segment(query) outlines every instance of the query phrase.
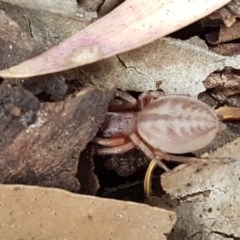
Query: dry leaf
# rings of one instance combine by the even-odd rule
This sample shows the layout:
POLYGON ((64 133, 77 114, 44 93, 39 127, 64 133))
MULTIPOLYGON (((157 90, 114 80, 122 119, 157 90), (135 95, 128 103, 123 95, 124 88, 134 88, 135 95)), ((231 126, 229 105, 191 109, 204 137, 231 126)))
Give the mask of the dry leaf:
POLYGON ((143 3, 142 0, 127 0, 109 14, 85 28, 65 41, 39 56, 8 69, 0 71, 0 76, 7 78, 17 77, 21 78, 61 71, 83 65, 103 59, 142 46, 185 26, 207 15, 230 1, 230 0, 192 1, 185 0, 183 1, 165 1, 153 0, 143 3))
POLYGON ((215 52, 221 55, 227 56, 231 56, 240 54, 240 45, 237 43, 226 43, 222 44, 213 46, 212 45, 210 49, 215 52))
MULTIPOLYGON (((81 19, 81 20, 72 18, 67 16, 61 16, 57 14, 50 14, 49 12, 32 9, 24 9, 17 6, 0 2, 0 8, 5 11, 0 11, 0 38, 1 42, 0 49, 0 68, 7 68, 20 62, 27 58, 30 58, 43 52, 49 47, 57 44, 78 31, 90 23, 90 20, 81 19)), ((36 3, 36 8, 39 6, 36 3)), ((45 3, 47 1, 41 1, 45 3)))
POLYGON ((89 78, 94 85, 109 88, 115 86, 123 90, 139 91, 144 92, 151 90, 163 89, 166 94, 184 94, 193 96, 197 96, 201 92, 205 91, 203 81, 214 71, 223 69, 226 66, 239 68, 240 64, 240 55, 231 57, 219 55, 209 50, 205 42, 197 37, 185 41, 169 38, 163 38, 148 45, 143 47, 97 63, 82 67, 83 82, 89 78))
POLYGON ((36 187, 30 187, 18 185, 0 185, 0 210, 1 208, 0 223, 1 228, 0 235, 1 239, 15 240, 16 238, 21 239, 77 239, 96 240, 109 239, 120 240, 124 239, 139 240, 162 240, 166 239, 165 234, 169 232, 176 220, 176 215, 174 212, 141 204, 130 202, 99 198, 90 196, 78 195, 61 190, 36 187))
POLYGON ((209 16, 213 19, 221 19, 224 23, 225 25, 229 27, 233 25, 236 21, 236 19, 240 17, 240 1, 238 0, 233 0, 228 4, 211 15, 209 16))
POLYGON ((10 66, 10 64, 16 64, 23 59, 26 58, 32 57, 33 55, 38 54, 43 51, 43 46, 32 39, 25 33, 23 32, 17 23, 10 18, 1 10, 0 11, 0 38, 1 42, 0 49, 0 66, 1 68, 5 68, 10 66))
POLYGON ((239 182, 240 176, 240 155, 239 150, 240 142, 240 138, 239 138, 210 154, 201 157, 209 157, 209 164, 204 165, 198 164, 186 165, 182 165, 176 168, 173 172, 162 175, 161 181, 164 189, 173 198, 179 199, 179 204, 176 208, 179 217, 173 234, 170 239, 182 239, 188 236, 195 236, 190 239, 229 239, 232 235, 235 239, 240 237, 240 230, 239 226, 240 216, 237 211, 240 207, 240 198, 239 194, 240 188, 239 182), (226 164, 211 163, 211 158, 230 158, 237 161, 226 164))
POLYGON ((218 33, 215 32, 213 33, 206 34, 207 41, 212 44, 217 44, 227 42, 229 42, 240 38, 239 28, 240 26, 240 21, 238 21, 235 23, 230 27, 224 26, 225 25, 220 25, 220 29, 218 33))
POLYGON ((234 71, 225 70, 224 72, 218 72, 210 74, 204 82, 204 86, 208 89, 212 89, 211 94, 212 96, 213 94, 215 98, 221 100, 219 101, 224 101, 228 97, 232 96, 238 93, 240 93, 240 78, 239 74, 234 72, 234 71))
POLYGON ((12 5, 15 5, 22 8, 38 10, 39 11, 44 11, 50 13, 59 14, 63 16, 74 17, 76 17, 76 15, 78 7, 77 1, 73 0, 63 0, 65 1, 59 0, 50 0, 45 1, 37 0, 32 1, 24 0, 1 0, 1 2, 8 3, 12 5))

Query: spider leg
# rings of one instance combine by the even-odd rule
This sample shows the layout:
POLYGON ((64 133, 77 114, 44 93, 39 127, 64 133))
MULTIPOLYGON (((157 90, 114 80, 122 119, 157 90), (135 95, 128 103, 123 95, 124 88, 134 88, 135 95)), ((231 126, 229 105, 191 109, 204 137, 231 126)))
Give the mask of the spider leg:
POLYGON ((129 93, 118 90, 115 94, 116 99, 115 97, 111 102, 109 106, 109 111, 112 112, 132 111, 136 111, 138 108, 138 101, 132 96, 129 93))
POLYGON ((134 106, 138 105, 137 104, 137 100, 132 96, 128 93, 123 91, 119 91, 119 89, 116 93, 116 97, 122 98, 123 99, 130 103, 134 106))
POLYGON ((156 91, 152 91, 154 92, 148 92, 140 94, 139 98, 138 96, 139 108, 141 109, 145 106, 152 102, 154 100, 159 99, 157 98, 161 97, 165 95, 163 92, 156 91))
POLYGON ((114 147, 104 148, 98 149, 97 151, 99 155, 106 155, 121 154, 127 152, 132 149, 136 147, 135 146, 132 142, 129 142, 125 143, 125 144, 114 147))
POLYGON ((172 161, 185 163, 189 164, 194 163, 207 163, 211 162, 220 163, 228 163, 233 161, 235 160, 230 159, 222 158, 224 159, 218 158, 220 159, 213 159, 192 157, 187 157, 174 155, 162 152, 163 151, 155 150, 154 153, 156 156, 167 161, 172 161))
POLYGON ((160 158, 158 158, 156 159, 154 154, 152 150, 135 134, 133 132, 129 137, 135 145, 136 146, 142 151, 144 152, 146 156, 150 159, 154 159, 158 164, 161 168, 162 168, 167 172, 169 172, 170 171, 168 167, 162 162, 160 158))
POLYGON ((97 137, 95 137, 92 142, 97 144, 100 145, 108 147, 115 147, 125 144, 127 142, 128 142, 126 138, 121 138, 123 137, 109 139, 97 137))

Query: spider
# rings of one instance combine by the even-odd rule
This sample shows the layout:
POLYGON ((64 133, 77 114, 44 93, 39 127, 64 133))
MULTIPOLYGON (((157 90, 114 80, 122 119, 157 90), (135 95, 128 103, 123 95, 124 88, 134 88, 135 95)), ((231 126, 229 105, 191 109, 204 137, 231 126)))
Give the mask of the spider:
POLYGON ((103 155, 124 153, 136 147, 143 151, 149 159, 154 159, 165 171, 169 171, 168 167, 161 160, 185 162, 190 162, 209 161, 209 159, 201 159, 193 157, 186 157, 174 155, 192 152, 200 149, 208 145, 215 137, 219 130, 224 129, 224 124, 220 121, 218 116, 214 110, 204 103, 192 97, 177 95, 164 96, 162 92, 153 92, 141 94, 137 100, 125 92, 118 92, 117 96, 125 100, 123 101, 118 99, 114 101, 100 131, 100 137, 95 137, 94 142, 105 147, 99 149, 98 153, 103 155))

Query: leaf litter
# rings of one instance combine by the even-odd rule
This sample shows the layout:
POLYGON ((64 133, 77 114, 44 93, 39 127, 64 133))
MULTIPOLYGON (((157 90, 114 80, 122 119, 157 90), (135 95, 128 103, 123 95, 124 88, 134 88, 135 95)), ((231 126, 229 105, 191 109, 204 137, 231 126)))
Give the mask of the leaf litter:
POLYGON ((194 239, 227 239, 232 236, 234 240, 240 237, 239 224, 240 216, 238 213, 240 199, 239 194, 240 165, 239 164, 240 157, 239 152, 240 138, 236 139, 213 152, 203 154, 202 157, 215 158, 229 158, 236 161, 225 164, 221 164, 211 163, 211 159, 208 164, 204 165, 200 164, 186 165, 182 165, 174 169, 172 173, 168 174, 163 174, 161 177, 161 181, 163 188, 171 197, 180 200, 176 208, 178 219, 177 223, 170 239, 182 239, 187 236, 191 236, 196 235, 194 239), (177 234, 181 233, 182 229, 184 229, 184 233, 180 236, 177 234))
MULTIPOLYGON (((68 57, 61 59, 58 50, 62 48, 57 46, 50 51, 50 64, 47 71, 35 68, 27 62, 24 68, 20 70, 20 75, 9 75, 4 77, 25 77, 63 70, 109 57, 118 53, 118 55, 81 68, 79 72, 84 74, 85 84, 92 83, 97 86, 113 89, 117 87, 123 90, 144 91, 162 89, 168 94, 186 94, 195 96, 206 90, 202 82, 212 73, 227 68, 239 69, 239 54, 230 56, 219 54, 209 49, 203 41, 196 37, 184 41, 171 38, 163 38, 141 48, 125 53, 121 53, 131 49, 130 45, 137 47, 141 45, 132 43, 127 46, 116 45, 119 52, 109 48, 115 45, 116 35, 110 45, 102 47, 101 43, 105 43, 112 38, 100 39, 100 43, 89 44, 89 39, 85 39, 87 44, 82 47, 82 42, 76 44, 81 48, 72 49, 70 45, 63 43, 58 46, 70 46, 67 53, 72 61, 67 61, 68 57), (55 55, 51 55, 51 51, 56 51, 55 55)), ((209 164, 205 166, 191 165, 186 166, 182 165, 174 169, 171 174, 162 175, 162 186, 173 198, 177 198, 181 202, 176 208, 179 219, 174 231, 175 239, 179 239, 179 233, 184 232, 183 236, 207 237, 207 239, 217 239, 239 235, 236 224, 239 220, 234 210, 239 208, 238 203, 231 204, 236 198, 237 190, 231 186, 237 186, 239 168, 237 161, 228 165, 209 164), (228 224, 222 227, 226 219, 231 219, 228 224)), ((220 151, 219 156, 231 157, 239 161, 238 148, 238 138, 228 144, 224 143, 216 152, 220 151)), ((168 230, 158 231, 158 234, 169 232, 175 220, 175 214, 167 211, 168 216, 162 216, 161 222, 158 227, 170 222, 169 215, 172 222, 168 230)), ((85 33, 90 34, 93 26, 99 26, 97 21, 80 32, 79 36, 85 33)), ((46 59, 42 58, 47 52, 38 57, 37 67, 44 65, 46 59)), ((99 203, 101 207, 107 205, 102 203, 100 198, 96 198, 99 203)), ((217 1, 222 5, 230 1, 217 1)), ((39 212, 34 220, 38 222, 39 212)), ((153 221, 154 214, 149 214, 153 221)), ((157 39, 165 34, 157 35, 157 39)), ((217 156, 209 154, 209 158, 217 156)), ((95 184, 92 191, 96 191, 95 184)), ((88 206, 83 209, 84 214, 88 206)), ((47 191, 43 189, 36 192, 47 191)), ((7 196, 11 195, 11 189, 7 196)), ((109 204, 112 200, 106 200, 109 204)), ((135 204, 141 209, 141 205, 135 204)), ((69 212, 75 211, 69 208, 69 212)), ((139 4, 138 0, 133 2, 139 4)), ((116 205, 112 208, 116 210, 116 205)), ((110 210, 112 214, 115 210, 110 210)), ((15 206, 11 205, 8 209, 15 206)), ((144 221, 149 220, 145 217, 144 221)))
POLYGON ((176 220, 176 214, 172 211, 148 206, 131 202, 100 198, 93 196, 79 195, 71 193, 58 189, 51 189, 19 185, 0 185, 0 193, 1 213, 0 217, 1 229, 0 235, 1 239, 15 240, 17 236, 23 239, 29 238, 42 239, 93 239, 97 240, 106 239, 111 239, 120 240, 126 237, 133 240, 141 239, 166 240, 166 235, 171 229, 176 220))
POLYGON ((198 1, 164 1, 152 0, 143 5, 141 0, 127 0, 104 17, 93 23, 63 42, 44 53, 30 60, 28 60, 18 65, 8 69, 0 71, 0 77, 10 78, 19 77, 17 78, 28 77, 62 71, 90 63, 119 54, 144 45, 173 32, 205 16, 229 2, 228 0, 212 0, 206 5, 198 1), (192 11, 179 11, 183 5, 190 8, 192 11))

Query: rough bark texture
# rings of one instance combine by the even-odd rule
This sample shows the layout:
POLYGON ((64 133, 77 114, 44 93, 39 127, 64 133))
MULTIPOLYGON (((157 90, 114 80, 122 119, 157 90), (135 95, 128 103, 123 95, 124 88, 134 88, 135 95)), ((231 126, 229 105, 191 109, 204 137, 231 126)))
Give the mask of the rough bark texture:
POLYGON ((48 102, 40 103, 36 97, 31 93, 19 86, 15 87, 3 83, 0 88, 0 127, 1 131, 0 152, 0 182, 5 183, 16 183, 35 184, 45 186, 59 187, 73 191, 79 190, 79 184, 75 177, 77 170, 78 159, 81 151, 85 148, 87 143, 93 138, 105 116, 110 95, 103 91, 92 88, 88 88, 81 91, 74 96, 69 97, 63 101, 55 102, 48 102))

